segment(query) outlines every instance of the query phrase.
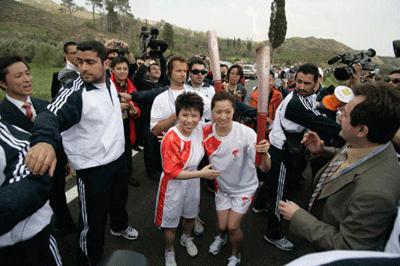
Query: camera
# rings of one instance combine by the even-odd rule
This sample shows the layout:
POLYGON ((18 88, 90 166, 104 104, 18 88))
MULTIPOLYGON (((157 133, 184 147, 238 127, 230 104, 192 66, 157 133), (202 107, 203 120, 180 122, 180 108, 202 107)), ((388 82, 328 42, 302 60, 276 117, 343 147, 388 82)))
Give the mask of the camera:
POLYGON ((366 51, 364 51, 353 53, 345 53, 340 55, 336 55, 336 56, 328 60, 328 64, 331 65, 337 63, 347 64, 347 66, 335 69, 334 74, 335 78, 342 81, 347 80, 351 77, 354 72, 352 65, 357 63, 361 64, 363 70, 373 71, 375 69, 375 65, 371 62, 371 58, 377 54, 374 49, 371 48, 366 51))
POLYGON ((109 50, 117 52, 119 57, 122 57, 129 53, 129 49, 122 46, 122 41, 117 41, 113 44, 115 45, 109 50))
POLYGON ((150 31, 148 31, 146 26, 141 27, 141 32, 139 38, 140 40, 141 38, 141 46, 143 54, 143 57, 150 58, 154 58, 156 59, 161 58, 163 53, 167 50, 168 46, 168 45, 165 41, 159 40, 157 39, 159 32, 158 28, 152 27, 150 31))

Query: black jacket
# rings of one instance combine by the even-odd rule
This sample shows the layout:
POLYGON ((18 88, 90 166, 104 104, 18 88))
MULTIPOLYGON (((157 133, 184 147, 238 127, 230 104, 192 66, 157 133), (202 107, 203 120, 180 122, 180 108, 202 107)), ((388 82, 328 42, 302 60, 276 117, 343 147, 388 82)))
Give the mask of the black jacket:
MULTIPOLYGON (((21 112, 18 108, 5 97, 0 103, 0 114, 3 119, 8 122, 28 132, 31 132, 34 124, 32 121, 27 118, 25 114, 21 112)), ((47 101, 32 97, 31 98, 32 103, 37 115, 44 110, 45 110, 48 103, 47 101)))

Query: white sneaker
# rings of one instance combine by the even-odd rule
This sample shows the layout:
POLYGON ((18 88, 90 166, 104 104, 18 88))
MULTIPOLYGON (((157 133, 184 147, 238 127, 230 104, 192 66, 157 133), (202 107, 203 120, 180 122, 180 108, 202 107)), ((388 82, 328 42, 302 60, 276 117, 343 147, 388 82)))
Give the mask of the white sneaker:
POLYGON ((225 245, 227 242, 227 237, 226 233, 224 238, 221 238, 218 234, 214 239, 214 240, 211 244, 209 248, 209 253, 210 253, 214 255, 220 254, 219 253, 223 245, 225 245))
POLYGON ((278 248, 285 251, 290 251, 294 248, 294 244, 287 239, 286 237, 282 236, 282 238, 277 240, 267 237, 267 235, 265 235, 264 238, 264 240, 274 245, 278 248))
POLYGON ((165 256, 165 266, 177 266, 175 258, 175 254, 173 250, 169 251, 165 251, 164 258, 165 256))
POLYGON ((139 232, 130 226, 128 226, 125 230, 117 232, 112 230, 112 228, 110 231, 111 235, 116 236, 120 236, 126 238, 124 239, 132 240, 136 240, 139 236, 139 232))
POLYGON ((195 236, 201 236, 204 232, 204 221, 203 221, 197 216, 195 219, 193 232, 195 236))
POLYGON ((240 254, 239 257, 237 257, 233 255, 228 258, 228 262, 227 266, 235 266, 240 265, 240 254))
POLYGON ((186 250, 189 256, 193 257, 197 255, 198 255, 198 250, 196 246, 193 241, 193 238, 191 237, 189 237, 184 234, 183 233, 181 237, 180 244, 184 247, 186 247, 186 250))

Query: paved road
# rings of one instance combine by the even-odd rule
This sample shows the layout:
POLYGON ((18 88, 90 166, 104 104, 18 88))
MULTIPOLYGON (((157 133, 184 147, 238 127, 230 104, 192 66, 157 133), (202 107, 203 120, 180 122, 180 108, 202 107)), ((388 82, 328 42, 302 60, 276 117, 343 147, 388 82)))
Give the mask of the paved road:
MULTIPOLYGON (((158 231, 153 222, 154 205, 158 183, 147 178, 144 171, 142 152, 133 157, 135 173, 134 174, 142 184, 137 188, 130 187, 127 208, 130 218, 130 222, 140 233, 140 238, 135 241, 130 241, 123 239, 114 237, 107 233, 105 241, 105 254, 110 254, 111 251, 118 249, 125 249, 134 250, 143 253, 146 257, 150 265, 164 265, 163 250, 163 243, 162 232, 158 231)), ((249 212, 245 218, 242 226, 245 236, 242 247, 242 265, 282 265, 307 252, 310 248, 302 244, 298 245, 294 251, 290 252, 281 251, 266 243, 262 238, 267 220, 265 214, 256 214, 249 212)), ((213 194, 206 190, 203 183, 201 194, 201 207, 200 216, 205 222, 205 234, 195 240, 199 250, 199 255, 194 258, 189 257, 183 248, 177 244, 175 245, 176 257, 178 265, 226 265, 229 254, 229 245, 225 246, 219 255, 213 256, 208 254, 208 247, 213 239, 215 232, 215 226, 216 218, 213 198, 213 194)), ((76 265, 77 235, 69 235, 58 239, 60 251, 65 265, 70 266, 76 265)), ((78 211, 78 200, 76 199, 71 201, 69 205, 75 219, 77 221, 78 211)), ((178 236, 182 233, 179 229, 178 236)), ((68 188, 74 185, 68 184, 68 188)), ((71 178, 70 183, 75 181, 71 178)))

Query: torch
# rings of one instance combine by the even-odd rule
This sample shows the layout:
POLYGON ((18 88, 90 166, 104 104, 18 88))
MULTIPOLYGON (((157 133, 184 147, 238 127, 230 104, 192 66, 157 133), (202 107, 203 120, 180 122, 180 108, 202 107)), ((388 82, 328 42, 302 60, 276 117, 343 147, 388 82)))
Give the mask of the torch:
MULTIPOLYGON (((266 137, 267 116, 268 112, 269 86, 269 76, 270 54, 270 50, 268 46, 257 48, 256 53, 256 60, 257 78, 258 80, 257 85, 258 91, 257 114, 257 143, 266 137)), ((256 164, 259 165, 261 164, 262 154, 257 152, 256 157, 256 164)))
POLYGON ((210 60, 210 67, 213 74, 214 83, 214 87, 216 92, 221 91, 223 90, 221 81, 220 62, 218 44, 217 34, 215 30, 211 30, 213 31, 207 31, 208 48, 209 52, 210 60))

